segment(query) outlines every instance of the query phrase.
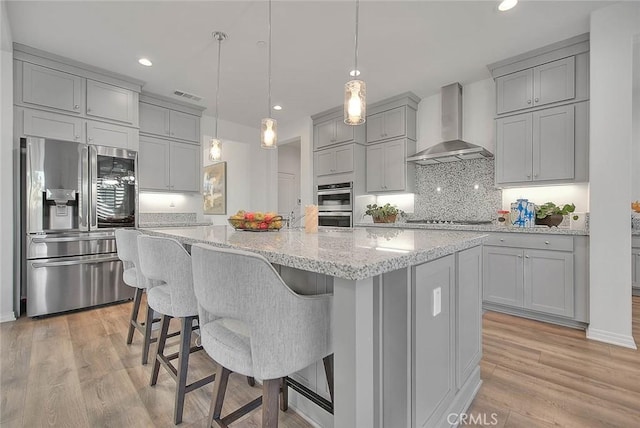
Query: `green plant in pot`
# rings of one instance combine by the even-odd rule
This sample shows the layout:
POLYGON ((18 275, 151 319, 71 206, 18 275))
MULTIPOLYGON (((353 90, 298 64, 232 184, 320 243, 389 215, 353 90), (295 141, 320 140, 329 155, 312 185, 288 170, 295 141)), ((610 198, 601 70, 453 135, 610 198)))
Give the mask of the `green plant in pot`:
POLYGON ((398 214, 402 214, 404 212, 395 206, 393 206, 388 203, 382 206, 375 204, 370 204, 366 206, 367 210, 365 211, 365 215, 371 215, 374 223, 394 223, 398 214))
POLYGON ((542 225, 547 225, 548 227, 557 226, 562 223, 564 215, 567 215, 575 211, 575 204, 566 204, 561 207, 556 205, 552 202, 548 202, 544 204, 536 207, 536 215, 535 224, 542 225))

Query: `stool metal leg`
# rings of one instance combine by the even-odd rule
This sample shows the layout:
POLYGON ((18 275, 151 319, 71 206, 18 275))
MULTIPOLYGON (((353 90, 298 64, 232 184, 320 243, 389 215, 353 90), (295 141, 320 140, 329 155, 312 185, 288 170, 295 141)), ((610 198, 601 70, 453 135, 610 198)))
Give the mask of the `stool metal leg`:
POLYGON ((247 376, 247 382, 249 386, 254 387, 255 385, 255 379, 253 377, 249 376, 247 376))
POLYGON ((190 350, 190 346, 193 320, 195 316, 181 318, 181 330, 180 335, 181 339, 178 359, 177 376, 177 382, 175 395, 174 416, 174 422, 176 425, 182 422, 183 411, 186 389, 188 365, 190 350))
POLYGON ((277 428, 278 424, 278 412, 279 414, 278 402, 280 390, 281 379, 282 378, 263 380, 262 420, 262 428, 277 428))
POLYGON ((216 380, 215 380, 210 409, 208 417, 208 423, 207 427, 211 427, 214 420, 219 421, 226 391, 229 376, 231 371, 219 364, 215 362, 216 370, 216 380))
POLYGON ((162 322, 160 334, 158 339, 156 352, 154 360, 154 365, 150 382, 150 385, 153 386, 157 383, 157 379, 159 374, 160 364, 160 356, 164 355, 164 350, 167 337, 168 330, 171 317, 163 314, 161 323, 162 322))
POLYGON ((284 411, 285 413, 288 409, 288 386, 286 381, 286 377, 282 377, 281 380, 280 402, 280 410, 284 411))
POLYGON ((148 357, 151 341, 152 328, 153 320, 153 314, 154 312, 152 308, 147 305, 147 311, 145 325, 143 344, 142 355, 142 364, 145 365, 148 363, 148 357))
POLYGON ((133 306, 130 318, 127 339, 126 343, 128 344, 132 343, 133 336, 141 302, 142 297, 143 289, 137 287, 134 294, 133 306))

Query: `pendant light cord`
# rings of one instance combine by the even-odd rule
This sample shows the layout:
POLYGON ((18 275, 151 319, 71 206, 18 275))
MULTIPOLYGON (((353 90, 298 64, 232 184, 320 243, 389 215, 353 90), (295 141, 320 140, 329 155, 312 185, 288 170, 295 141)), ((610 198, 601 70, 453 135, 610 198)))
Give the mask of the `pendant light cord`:
POLYGON ((218 139, 218 120, 219 98, 220 79, 221 63, 221 46, 223 37, 219 35, 217 36, 218 42, 217 68, 216 98, 215 115, 215 139, 218 139))
POLYGON ((355 52, 354 57, 355 55, 354 62, 354 79, 357 79, 358 73, 358 34, 359 12, 359 0, 356 0, 356 4, 355 27, 355 52))
POLYGON ((269 0, 268 5, 268 100, 267 117, 271 119, 271 49, 271 41, 272 37, 271 22, 271 0, 269 0))

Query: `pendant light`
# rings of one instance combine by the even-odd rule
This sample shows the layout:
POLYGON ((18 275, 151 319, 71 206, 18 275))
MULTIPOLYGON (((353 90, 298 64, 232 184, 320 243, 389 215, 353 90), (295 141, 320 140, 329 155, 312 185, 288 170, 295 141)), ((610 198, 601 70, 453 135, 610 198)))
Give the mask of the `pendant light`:
POLYGON ((272 37, 271 24, 271 0, 269 0, 268 5, 268 89, 267 112, 267 118, 262 119, 261 124, 261 147, 267 149, 277 148, 277 121, 271 117, 271 41, 272 37))
POLYGON ((216 95, 215 114, 215 136, 210 140, 209 159, 212 161, 220 161, 222 152, 222 143, 218 136, 218 119, 219 99, 221 60, 221 42, 227 39, 227 34, 217 31, 213 33, 214 40, 215 38, 218 42, 217 71, 216 95))
POLYGON ((358 35, 359 13, 359 0, 356 0, 355 39, 354 70, 350 73, 354 78, 345 84, 344 115, 344 123, 348 125, 359 125, 364 123, 366 119, 366 89, 365 82, 356 78, 360 73, 358 69, 358 35))

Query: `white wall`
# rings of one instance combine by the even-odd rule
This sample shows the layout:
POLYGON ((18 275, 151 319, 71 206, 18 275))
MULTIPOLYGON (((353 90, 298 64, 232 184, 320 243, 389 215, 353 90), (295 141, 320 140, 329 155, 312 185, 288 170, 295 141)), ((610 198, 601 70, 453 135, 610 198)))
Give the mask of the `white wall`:
POLYGON ((632 160, 632 201, 640 200, 640 36, 636 36, 634 44, 633 65, 633 117, 632 160))
MULTIPOLYGON (((278 151, 278 167, 277 174, 283 173, 294 175, 295 189, 295 199, 301 200, 300 191, 301 158, 300 157, 301 153, 299 140, 279 144, 278 151)), ((288 214, 290 208, 295 208, 292 206, 286 208, 286 211, 280 210, 277 211, 281 214, 288 214)), ((299 203, 297 207, 298 211, 301 208, 299 203)), ((278 205, 280 208, 280 200, 278 205)))
POLYGON ((631 302, 631 241, 629 207, 631 194, 632 116, 632 75, 633 39, 640 31, 640 3, 624 2, 593 11, 591 16, 590 55, 590 199, 591 203, 590 228, 590 324, 586 334, 589 338, 633 348, 637 347, 632 336, 631 302))
POLYGON ((0 2, 0 192, 1 198, 4 203, 0 205, 0 253, 0 322, 7 321, 15 319, 13 308, 14 292, 14 277, 13 273, 14 253, 14 227, 13 204, 9 201, 13 201, 13 153, 13 64, 11 28, 8 20, 5 0, 0 2))
MULTIPOLYGON (((285 143, 289 141, 300 141, 300 184, 301 208, 300 215, 304 214, 304 207, 313 203, 315 195, 313 168, 313 123, 310 117, 305 117, 295 122, 284 124, 279 124, 279 141, 285 143)), ((277 193, 276 195, 276 206, 277 204, 277 193)))

